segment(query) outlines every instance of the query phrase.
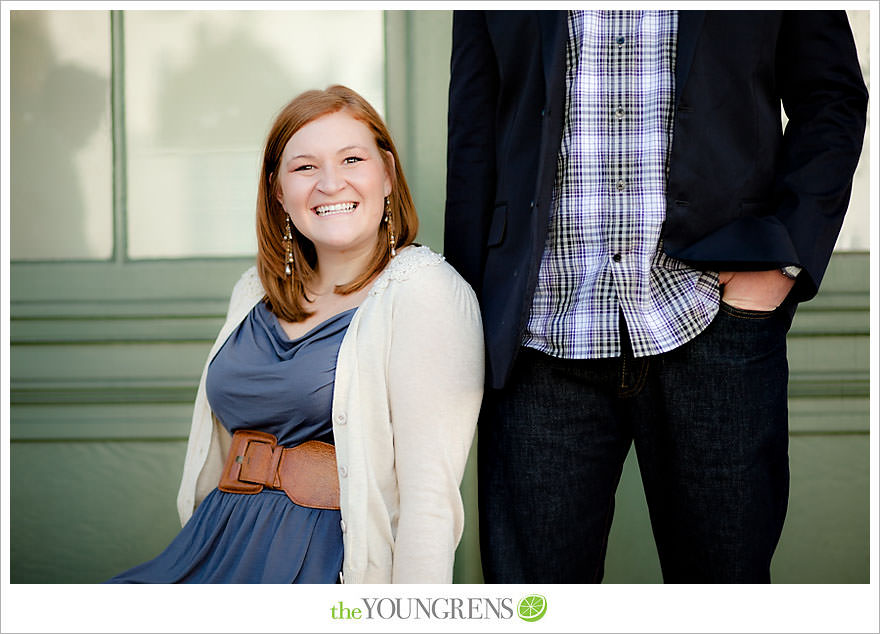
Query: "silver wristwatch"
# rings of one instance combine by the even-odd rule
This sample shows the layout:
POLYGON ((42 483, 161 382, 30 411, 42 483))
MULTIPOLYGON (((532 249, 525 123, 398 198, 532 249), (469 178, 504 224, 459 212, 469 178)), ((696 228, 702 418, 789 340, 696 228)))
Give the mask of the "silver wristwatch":
POLYGON ((790 279, 795 280, 800 272, 803 271, 801 267, 793 265, 788 265, 790 266, 781 267, 780 272, 786 277, 790 279))

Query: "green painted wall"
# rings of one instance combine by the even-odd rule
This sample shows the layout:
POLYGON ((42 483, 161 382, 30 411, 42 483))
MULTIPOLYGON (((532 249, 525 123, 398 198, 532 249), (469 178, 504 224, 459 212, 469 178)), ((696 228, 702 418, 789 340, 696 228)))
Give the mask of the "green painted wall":
MULTIPOLYGON (((11 265, 10 418, 10 571, 12 583, 94 583, 157 554, 178 531, 175 500, 196 383, 210 344, 219 328, 233 282, 250 263, 246 260, 127 261, 118 255, 110 262, 60 263, 18 263, 11 265)), ((789 338, 792 488, 790 510, 774 567, 774 581, 790 583, 868 583, 869 466, 868 255, 863 253, 836 254, 819 297, 800 308, 789 338)), ((422 219, 421 241, 441 250, 450 13, 420 11, 387 13, 387 113, 422 219)), ((630 460, 623 475, 607 561, 606 582, 659 582, 659 571, 636 465, 630 460)), ((463 485, 468 525, 456 561, 456 582, 481 582, 478 554, 474 464, 470 465, 463 485)))
MULTIPOLYGON (((195 384, 211 339, 221 323, 226 290, 234 278, 233 267, 216 265, 227 284, 218 284, 218 297, 200 301, 167 299, 154 304, 152 314, 131 314, 134 300, 113 302, 119 313, 110 316, 106 302, 58 299, 40 304, 40 315, 32 318, 36 302, 13 299, 11 329, 11 578, 13 582, 94 582, 158 553, 178 530, 174 502, 195 384)), ((801 307, 789 338, 792 375, 790 391, 792 488, 789 515, 774 567, 776 582, 857 583, 868 582, 869 485, 868 382, 868 257, 864 254, 836 254, 819 298, 801 307)), ((609 550, 607 582, 659 582, 659 572, 636 466, 629 460, 622 482, 609 550)), ((459 550, 456 569, 457 581, 480 582, 476 529, 475 483, 471 466, 463 486, 468 509, 468 531, 459 550)), ((29 270, 13 268, 13 296, 26 295, 18 291, 29 270)))

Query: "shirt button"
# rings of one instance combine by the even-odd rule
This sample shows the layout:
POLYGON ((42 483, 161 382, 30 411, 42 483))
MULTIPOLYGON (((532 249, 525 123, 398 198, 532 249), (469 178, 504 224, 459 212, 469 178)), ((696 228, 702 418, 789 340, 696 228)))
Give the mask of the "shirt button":
POLYGON ((616 42, 618 46, 618 47, 622 47, 625 42, 625 37, 621 36, 616 37, 616 42))
POLYGON ((336 414, 335 418, 336 422, 340 425, 342 425, 346 424, 347 420, 346 414, 341 412, 337 414, 336 414))
POLYGON ((346 525, 344 520, 340 520, 340 528, 342 533, 345 533, 346 531, 346 525))
POLYGON ((617 253, 616 253, 612 256, 612 260, 615 262, 620 262, 622 258, 621 254, 617 253))
POLYGON ((616 187, 618 191, 622 191, 625 189, 626 185, 625 180, 621 179, 617 181, 616 186, 616 187))
POLYGON ((618 119, 622 119, 625 113, 625 111, 623 107, 618 107, 615 111, 615 117, 618 119))
POLYGON ((339 467, 339 471, 342 477, 347 477, 348 473, 348 471, 347 466, 343 465, 339 467))

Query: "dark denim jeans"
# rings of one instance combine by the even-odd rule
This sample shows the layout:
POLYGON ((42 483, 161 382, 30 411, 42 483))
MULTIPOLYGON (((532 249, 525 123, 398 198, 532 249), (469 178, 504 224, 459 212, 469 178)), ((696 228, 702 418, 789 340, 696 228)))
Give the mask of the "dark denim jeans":
POLYGON ((526 348, 521 351, 506 389, 488 393, 479 427, 479 494, 481 547, 485 580, 490 583, 585 583, 602 581, 607 540, 613 516, 615 494, 626 455, 634 442, 665 583, 768 583, 769 567, 785 518, 789 489, 786 336, 791 317, 782 309, 769 313, 741 310, 722 304, 717 317, 703 333, 678 349, 653 357, 633 359, 624 330, 623 357, 595 360, 560 360, 526 348))

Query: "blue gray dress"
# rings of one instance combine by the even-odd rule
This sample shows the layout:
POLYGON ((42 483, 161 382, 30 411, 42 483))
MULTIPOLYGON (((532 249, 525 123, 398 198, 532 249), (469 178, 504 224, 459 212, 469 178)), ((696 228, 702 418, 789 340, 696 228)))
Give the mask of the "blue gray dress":
MULTIPOLYGON (((232 494, 213 489, 170 545, 157 557, 112 578, 108 583, 336 583, 342 566, 343 550, 339 511, 306 508, 296 505, 281 491, 265 489, 254 495, 232 494)), ((275 434, 280 445, 290 447, 312 439, 333 443, 331 412, 337 353, 355 308, 336 315, 295 340, 289 339, 274 314, 260 301, 225 343, 211 362, 206 379, 207 396, 213 412, 229 432, 247 428, 275 434)))

